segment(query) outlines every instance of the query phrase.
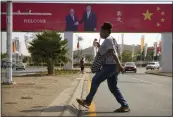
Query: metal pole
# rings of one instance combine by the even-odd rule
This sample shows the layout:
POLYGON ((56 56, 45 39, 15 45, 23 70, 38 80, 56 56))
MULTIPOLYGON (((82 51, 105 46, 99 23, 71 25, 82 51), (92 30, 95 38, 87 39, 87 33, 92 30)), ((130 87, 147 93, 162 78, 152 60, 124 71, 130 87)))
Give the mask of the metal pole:
POLYGON ((134 57, 134 52, 135 46, 133 43, 132 48, 132 62, 134 57))
POLYGON ((12 11, 13 13, 12 8, 12 1, 7 1, 7 14, 6 18, 7 24, 7 47, 8 61, 7 73, 7 77, 5 82, 8 83, 12 83, 12 24, 13 26, 12 22, 13 24, 12 19, 12 11))
POLYGON ((124 34, 125 33, 121 34, 121 61, 123 64, 123 60, 122 56, 124 48, 124 34))
POLYGON ((121 63, 123 63, 122 58, 122 52, 121 55, 121 63))

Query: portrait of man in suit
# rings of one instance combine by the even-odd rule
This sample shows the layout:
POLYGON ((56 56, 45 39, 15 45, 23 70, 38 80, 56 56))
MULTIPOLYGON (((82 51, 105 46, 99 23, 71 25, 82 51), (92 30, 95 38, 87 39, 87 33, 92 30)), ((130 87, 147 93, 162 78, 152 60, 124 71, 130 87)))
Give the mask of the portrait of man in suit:
POLYGON ((75 25, 75 22, 77 22, 77 16, 76 18, 74 9, 70 9, 70 11, 68 15, 67 15, 65 19, 66 19, 66 27, 65 31, 77 31, 78 27, 78 25, 75 25))
POLYGON ((84 31, 96 31, 97 23, 97 19, 96 15, 92 10, 91 5, 86 5, 86 10, 83 15, 82 20, 80 20, 80 21, 75 23, 76 26, 83 23, 84 21, 84 31))

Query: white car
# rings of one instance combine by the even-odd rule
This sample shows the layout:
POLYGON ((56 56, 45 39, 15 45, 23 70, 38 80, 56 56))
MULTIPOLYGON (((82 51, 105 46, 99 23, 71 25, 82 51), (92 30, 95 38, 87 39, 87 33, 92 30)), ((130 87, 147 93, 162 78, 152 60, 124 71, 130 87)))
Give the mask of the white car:
POLYGON ((14 68, 17 70, 25 70, 25 66, 24 63, 20 62, 22 63, 15 64, 14 68))
POLYGON ((160 67, 160 66, 159 62, 151 62, 147 64, 146 69, 146 70, 151 69, 152 70, 161 68, 160 67))

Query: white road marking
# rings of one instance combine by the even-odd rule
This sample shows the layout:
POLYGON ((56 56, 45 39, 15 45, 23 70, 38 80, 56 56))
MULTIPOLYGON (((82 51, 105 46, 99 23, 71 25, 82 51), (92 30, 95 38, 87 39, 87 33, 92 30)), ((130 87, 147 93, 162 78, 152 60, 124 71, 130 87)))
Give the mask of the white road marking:
POLYGON ((164 86, 159 84, 158 84, 147 81, 136 78, 131 78, 135 80, 136 80, 147 83, 158 86, 164 86))
MULTIPOLYGON (((164 86, 156 83, 155 83, 143 80, 136 78, 135 79, 133 75, 133 79, 132 77, 131 79, 137 80, 142 82, 151 84, 157 86, 162 86, 160 87, 164 86)), ((127 76, 129 75, 122 74, 122 75, 127 76)))

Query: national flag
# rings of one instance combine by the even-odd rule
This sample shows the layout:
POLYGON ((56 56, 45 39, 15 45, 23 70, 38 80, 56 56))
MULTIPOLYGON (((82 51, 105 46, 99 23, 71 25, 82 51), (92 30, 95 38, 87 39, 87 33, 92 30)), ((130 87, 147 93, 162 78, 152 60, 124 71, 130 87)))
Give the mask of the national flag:
POLYGON ((158 33, 160 29, 165 30, 169 27, 165 27, 168 26, 168 22, 169 20, 168 15, 172 15, 173 14, 169 14, 171 13, 166 9, 164 5, 158 5, 152 8, 152 7, 145 8, 147 9, 142 13, 143 18, 143 22, 145 25, 145 27, 151 26, 149 27, 153 30, 158 30, 158 33))
POLYGON ((141 39, 141 54, 144 48, 144 39, 145 41, 144 36, 142 36, 141 39))
MULTIPOLYGON (((125 4, 123 8, 122 5, 119 5, 119 7, 116 7, 114 12, 115 15, 119 14, 119 17, 116 16, 116 19, 113 24, 113 31, 121 32, 129 32, 130 29, 130 32, 171 32, 172 30, 172 7, 170 3, 170 5, 166 4, 127 4, 129 5, 125 4), (132 11, 133 8, 138 9, 132 11), (131 11, 130 9, 131 7, 131 11)), ((106 18, 106 22, 110 20, 110 16, 106 18)))
POLYGON ((14 53, 16 50, 15 43, 13 39, 12 46, 12 52, 14 53))
POLYGON ((160 39, 158 46, 157 52, 161 52, 161 45, 162 43, 160 39))
POLYGON ((154 56, 158 55, 157 54, 157 42, 154 42, 154 56))
POLYGON ((120 50, 120 54, 122 54, 124 49, 124 34, 121 34, 121 45, 120 50))
POLYGON ((78 40, 77 46, 78 50, 80 46, 79 43, 79 42, 78 40))
POLYGON ((29 39, 29 37, 25 35, 24 38, 26 48, 28 49, 29 39))
POLYGON ((134 57, 135 47, 134 43, 132 46, 132 59, 134 57))
POLYGON ((147 50, 148 46, 149 45, 145 44, 144 49, 144 55, 146 58, 147 54, 147 50))

